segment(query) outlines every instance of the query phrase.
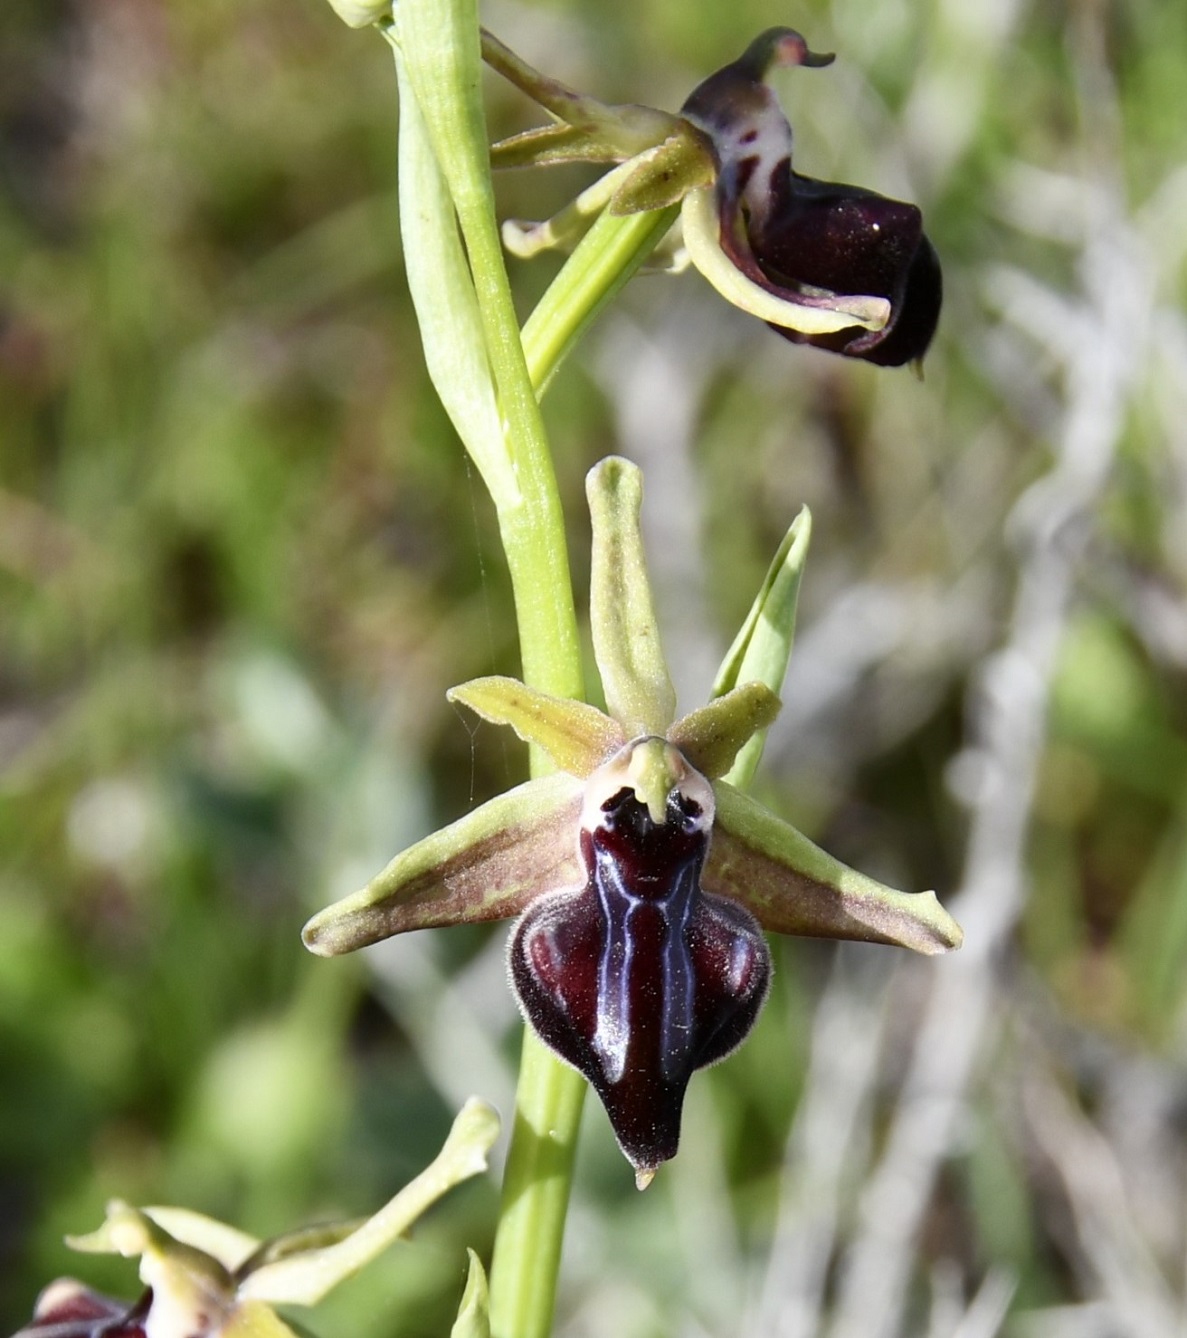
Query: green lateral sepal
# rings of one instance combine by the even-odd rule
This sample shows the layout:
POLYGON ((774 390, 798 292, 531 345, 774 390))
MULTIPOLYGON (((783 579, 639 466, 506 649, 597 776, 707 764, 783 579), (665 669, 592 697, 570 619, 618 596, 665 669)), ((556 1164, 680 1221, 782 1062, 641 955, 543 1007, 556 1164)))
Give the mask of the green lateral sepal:
POLYGON ((304 926, 303 939, 309 949, 321 956, 335 956, 361 948, 398 933, 416 929, 493 920, 516 915, 543 890, 554 890, 579 880, 575 838, 582 801, 582 783, 567 773, 561 772, 526 783, 494 799, 396 856, 365 888, 318 913, 304 926))
POLYGON ((912 894, 896 891, 852 869, 821 850, 802 833, 729 784, 718 781, 714 787, 718 807, 713 840, 704 874, 704 887, 743 903, 768 932, 894 944, 932 956, 960 947, 964 933, 930 891, 912 894))

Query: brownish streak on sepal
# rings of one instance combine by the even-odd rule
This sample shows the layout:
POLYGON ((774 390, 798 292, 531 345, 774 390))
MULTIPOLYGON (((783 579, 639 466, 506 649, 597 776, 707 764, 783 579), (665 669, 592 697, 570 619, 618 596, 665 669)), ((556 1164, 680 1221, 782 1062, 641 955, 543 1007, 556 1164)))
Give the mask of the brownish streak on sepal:
POLYGON ((577 118, 592 100, 536 69, 519 56, 485 28, 480 28, 482 58, 488 66, 559 119, 570 120, 577 118))
POLYGON ((617 146, 621 160, 633 156, 664 140, 680 124, 679 117, 642 104, 611 105, 576 91, 537 70, 485 29, 481 29, 482 56, 486 63, 558 120, 601 137, 617 146))
POLYGON ((730 897, 746 906, 768 932, 894 944, 932 955, 960 947, 964 933, 931 892, 905 894, 885 886, 834 859, 797 830, 727 783, 716 782, 717 818, 703 877, 704 889, 730 897))
POLYGON ((518 786, 399 854, 366 888, 312 917, 302 933, 307 948, 321 956, 335 956, 361 948, 398 933, 424 928, 495 920, 517 915, 540 894, 582 882, 575 835, 582 805, 582 784, 569 774, 559 773, 518 786))

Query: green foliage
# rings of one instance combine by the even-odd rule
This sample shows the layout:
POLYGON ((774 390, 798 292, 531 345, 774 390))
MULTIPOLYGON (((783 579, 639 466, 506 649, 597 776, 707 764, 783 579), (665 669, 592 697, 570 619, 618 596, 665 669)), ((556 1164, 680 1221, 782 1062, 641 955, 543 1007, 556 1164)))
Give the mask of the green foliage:
MULTIPOLYGON (((500 932, 407 943, 366 969, 307 958, 298 931, 309 912, 366 880, 392 853, 523 777, 521 757, 446 705, 447 684, 519 669, 510 592, 493 517, 426 376, 398 250, 394 79, 383 42, 347 31, 320 0, 6 6, 0 18, 0 1303, 0 1325, 19 1326, 43 1282, 77 1267, 61 1238, 101 1218, 106 1198, 185 1204, 266 1236, 298 1222, 370 1212, 427 1162, 471 1089, 509 1109, 516 1020, 502 981, 500 932)), ((1095 1116, 1125 1173, 1178 1183, 1172 1099, 1181 1087, 1187 873, 1182 401, 1182 182, 1187 30, 1180 8, 1146 1, 1112 13, 1020 3, 1012 30, 977 27, 1002 6, 806 3, 794 17, 762 5, 539 3, 507 12, 505 39, 540 66, 604 98, 677 106, 692 85, 771 23, 790 19, 839 59, 833 71, 783 85, 803 168, 920 200, 945 268, 947 305, 924 384, 785 345, 719 302, 696 278, 639 277, 558 374, 544 406, 559 465, 579 593, 588 584, 582 475, 612 448, 641 462, 660 517, 647 537, 682 710, 699 701, 792 517, 812 506, 812 558, 800 598, 795 669, 757 781, 763 797, 842 858, 898 885, 952 891, 959 881, 976 761, 960 754, 987 659, 1005 641, 1027 548, 1015 503, 1051 466, 1076 390, 1059 357, 1108 333, 1095 307, 1047 320, 1016 286, 1019 273, 1075 303, 1120 260, 1082 241, 1105 188, 1144 267, 1164 333, 1125 385, 1120 456, 1081 524, 1092 527, 1054 673, 1030 826, 1026 913, 1009 953, 1007 1028, 974 1084, 967 1146, 933 1192, 915 1281, 921 1295, 934 1262, 957 1256, 970 1289, 994 1263, 1018 1270, 1020 1307, 1094 1299, 1092 1276, 1067 1240, 1065 1200, 1016 1094, 1049 1079, 1095 1116), (1158 1096, 1149 1161, 1124 1143, 1118 1093, 1138 1064, 1158 1096)), ((735 1332, 745 1261, 766 1256, 784 1141, 809 1080, 811 1018, 828 982, 835 949, 805 942, 781 953, 773 1005, 747 1045, 694 1092, 682 1155, 641 1199, 592 1108, 577 1173, 579 1247, 567 1258, 561 1312, 629 1338, 672 1333, 688 1309, 712 1332, 735 1332)), ((463 1245, 488 1249, 496 1195, 476 1185, 438 1207, 379 1277, 362 1277, 328 1305, 322 1333, 446 1333, 463 1290, 463 1245)), ((891 1021, 842 1183, 843 1229, 890 1118, 906 1043, 891 1021)), ((514 173, 499 181, 501 215, 547 217, 585 180, 560 168, 556 187, 514 173)), ((499 136, 533 123, 523 99, 492 79, 486 101, 499 136)), ((1173 1275, 1182 1251, 1153 1213, 1148 1250, 1173 1275)), ((135 1272, 119 1261, 86 1273, 94 1285, 130 1295, 135 1272)), ((523 315, 543 284, 536 263, 512 268, 523 315)))

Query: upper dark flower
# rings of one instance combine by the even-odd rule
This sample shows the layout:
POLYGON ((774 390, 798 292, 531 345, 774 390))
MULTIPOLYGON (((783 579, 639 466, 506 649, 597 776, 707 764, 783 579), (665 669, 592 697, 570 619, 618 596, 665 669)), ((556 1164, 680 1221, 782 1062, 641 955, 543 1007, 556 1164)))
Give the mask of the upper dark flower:
POLYGON ((486 60, 551 112, 557 124, 516 136, 494 147, 494 165, 512 167, 579 161, 620 163, 566 209, 544 224, 505 223, 504 243, 521 257, 576 242, 603 207, 618 215, 682 205, 683 243, 688 258, 728 300, 761 318, 786 338, 884 365, 919 363, 934 336, 942 301, 941 270, 917 207, 856 186, 817 180, 793 170, 793 132, 765 77, 777 66, 828 66, 834 57, 811 52, 800 33, 777 27, 758 37, 740 58, 709 77, 689 96, 679 117, 638 105, 611 107, 561 85, 534 70, 487 33, 483 38, 486 60))
POLYGON ((921 360, 936 330, 943 287, 938 258, 924 231, 919 208, 855 186, 817 180, 793 171, 792 130, 764 78, 775 65, 827 66, 834 57, 810 53, 800 33, 778 27, 761 35, 738 60, 711 76, 692 93, 681 111, 710 137, 719 163, 715 191, 722 248, 739 271, 768 291, 793 302, 799 297, 873 296, 887 299, 890 314, 881 328, 851 327, 813 334, 773 321, 770 326, 787 337, 886 366, 921 360))

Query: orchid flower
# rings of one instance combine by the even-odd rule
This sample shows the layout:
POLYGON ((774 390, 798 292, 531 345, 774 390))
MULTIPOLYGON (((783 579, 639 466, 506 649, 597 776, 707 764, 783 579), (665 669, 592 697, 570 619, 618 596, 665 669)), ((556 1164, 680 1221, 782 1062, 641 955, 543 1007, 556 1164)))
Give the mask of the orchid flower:
POLYGON ((761 930, 896 944, 931 954, 959 946, 962 932, 930 892, 904 895, 848 868, 724 779, 741 750, 774 720, 780 702, 762 682, 743 683, 680 719, 659 642, 639 533, 641 474, 628 462, 611 457, 593 469, 587 482, 594 529, 590 625, 608 711, 544 694, 510 678, 484 678, 453 689, 447 696, 545 750, 557 772, 510 790, 398 855, 366 888, 314 916, 303 932, 308 948, 325 956, 348 952, 404 931, 517 916, 508 948, 511 982, 526 1022, 560 1058, 583 1074, 600 1097, 620 1146, 643 1186, 677 1150, 684 1094, 693 1071, 726 1057, 750 1032, 766 995, 772 964, 761 930))
POLYGON ((582 161, 620 163, 553 220, 538 224, 505 223, 504 244, 521 257, 573 242, 603 207, 620 215, 680 205, 686 256, 729 301, 758 316, 787 338, 883 365, 919 364, 936 330, 943 293, 940 266, 917 207, 855 186, 817 180, 792 169, 793 131, 765 79, 778 66, 824 67, 835 57, 812 52, 798 31, 777 27, 760 35, 739 58, 700 83, 677 116, 641 106, 611 107, 568 89, 531 68, 487 33, 483 52, 489 63, 548 110, 557 124, 513 137, 493 147, 493 165, 511 167, 582 161))
POLYGON ((472 1099, 461 1109, 437 1158, 370 1219, 303 1229, 263 1242, 235 1228, 189 1210, 172 1207, 136 1208, 117 1200, 109 1203, 104 1223, 91 1234, 67 1240, 78 1251, 138 1257, 145 1291, 131 1304, 102 1295, 74 1279, 62 1278, 45 1288, 35 1306, 33 1320, 13 1338, 297 1338, 297 1331, 275 1311, 277 1305, 313 1306, 404 1234, 426 1209, 455 1185, 487 1169, 486 1156, 500 1129, 497 1113, 483 1101, 472 1099))

